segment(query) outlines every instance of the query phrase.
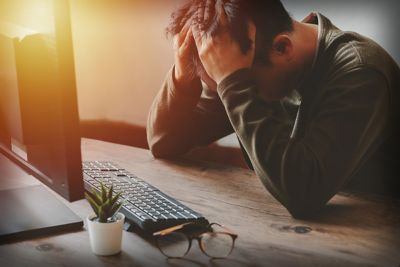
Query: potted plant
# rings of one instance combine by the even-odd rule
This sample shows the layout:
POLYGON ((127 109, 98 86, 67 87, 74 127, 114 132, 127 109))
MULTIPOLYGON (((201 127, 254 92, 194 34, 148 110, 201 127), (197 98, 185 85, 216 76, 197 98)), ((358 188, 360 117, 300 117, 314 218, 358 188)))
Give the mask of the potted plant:
POLYGON ((122 205, 122 202, 119 202, 120 193, 113 196, 113 189, 112 185, 108 191, 102 183, 101 186, 101 192, 85 192, 85 197, 88 201, 96 214, 89 215, 86 220, 89 233, 89 236, 92 250, 94 254, 104 256, 117 254, 121 251, 122 235, 124 221, 125 217, 124 214, 118 212, 122 205))

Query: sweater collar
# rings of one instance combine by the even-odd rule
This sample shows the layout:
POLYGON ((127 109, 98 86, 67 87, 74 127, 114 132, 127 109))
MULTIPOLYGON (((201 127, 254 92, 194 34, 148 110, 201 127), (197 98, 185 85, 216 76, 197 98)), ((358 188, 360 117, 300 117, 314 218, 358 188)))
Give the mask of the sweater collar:
POLYGON ((318 71, 322 56, 327 47, 327 45, 330 35, 332 29, 337 29, 331 22, 330 20, 321 14, 316 12, 312 12, 306 17, 301 21, 304 23, 308 23, 318 25, 318 33, 316 49, 314 56, 313 62, 311 67, 311 71, 308 74, 303 80, 298 87, 297 90, 302 98, 308 93, 309 88, 311 84, 315 79, 316 73, 318 71))

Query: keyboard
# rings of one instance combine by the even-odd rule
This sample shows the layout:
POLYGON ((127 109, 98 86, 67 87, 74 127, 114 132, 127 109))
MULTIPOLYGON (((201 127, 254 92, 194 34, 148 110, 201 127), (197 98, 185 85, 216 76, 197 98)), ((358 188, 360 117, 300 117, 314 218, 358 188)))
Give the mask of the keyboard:
POLYGON ((124 202, 119 212, 124 214, 126 218, 125 230, 134 230, 135 226, 147 233, 152 233, 169 227, 188 222, 195 222, 201 224, 207 225, 208 221, 200 214, 185 206, 176 200, 162 192, 142 179, 111 162, 97 161, 83 161, 83 168, 84 185, 86 190, 97 191, 101 190, 100 181, 107 189, 113 184, 113 191, 117 193, 121 192, 121 196, 120 201, 124 202))

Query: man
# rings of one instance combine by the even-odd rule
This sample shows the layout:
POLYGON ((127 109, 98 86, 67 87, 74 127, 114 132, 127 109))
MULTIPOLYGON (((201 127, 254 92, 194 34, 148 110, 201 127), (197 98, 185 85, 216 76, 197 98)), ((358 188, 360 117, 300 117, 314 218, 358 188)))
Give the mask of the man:
POLYGON ((196 0, 190 2, 174 13, 168 31, 174 36, 175 52, 175 62, 152 106, 148 121, 148 141, 154 157, 170 157, 186 153, 193 147, 208 144, 234 131, 250 164, 269 192, 296 217, 314 216, 340 189, 351 186, 377 192, 386 192, 399 189, 398 180, 393 170, 399 162, 398 151, 398 134, 399 84, 400 70, 390 56, 373 41, 353 32, 344 32, 335 27, 330 20, 320 14, 312 14, 300 22, 291 19, 279 0, 232 0, 204 1, 196 0))

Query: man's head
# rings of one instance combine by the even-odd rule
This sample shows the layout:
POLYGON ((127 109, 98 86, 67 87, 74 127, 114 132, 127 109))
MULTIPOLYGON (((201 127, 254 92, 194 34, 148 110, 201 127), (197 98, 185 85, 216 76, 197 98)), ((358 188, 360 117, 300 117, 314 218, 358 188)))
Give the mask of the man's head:
MULTIPOLYGON (((255 48, 256 50, 254 64, 269 65, 270 61, 269 51, 276 45, 276 49, 285 49, 279 47, 280 43, 274 43, 275 37, 281 33, 291 32, 293 29, 293 22, 289 15, 279 0, 218 0, 224 2, 224 9, 228 22, 228 30, 233 39, 239 44, 241 50, 244 54, 248 52, 252 45, 251 41, 248 36, 248 27, 249 23, 254 23, 257 31, 255 48)), ((172 20, 167 29, 168 34, 175 35, 181 32, 182 28, 186 25, 196 25, 202 30, 203 34, 207 34, 212 36, 217 35, 221 28, 219 25, 219 12, 216 8, 216 0, 192 0, 172 14, 172 20)), ((201 65, 194 46, 193 49, 193 59, 192 72, 199 74, 201 70, 201 65)))

